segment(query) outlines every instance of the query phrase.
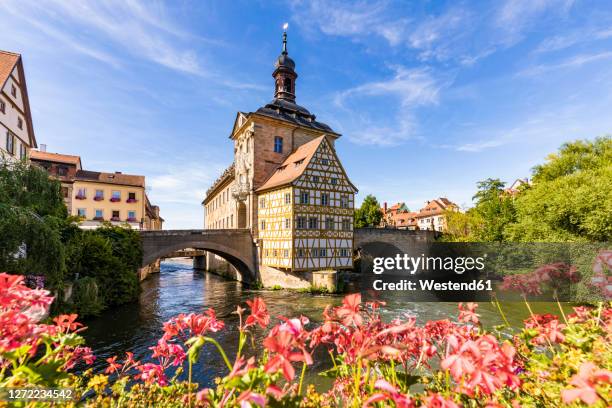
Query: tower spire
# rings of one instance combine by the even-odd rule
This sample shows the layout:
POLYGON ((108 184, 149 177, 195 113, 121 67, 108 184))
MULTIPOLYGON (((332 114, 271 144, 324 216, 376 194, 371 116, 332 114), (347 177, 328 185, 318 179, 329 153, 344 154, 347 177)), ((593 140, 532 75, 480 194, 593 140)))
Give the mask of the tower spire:
POLYGON ((294 69, 295 67, 295 62, 288 56, 287 45, 287 33, 288 23, 285 23, 283 27, 283 38, 282 51, 275 63, 275 69, 272 75, 275 79, 275 98, 295 102, 295 81, 297 77, 297 74, 294 69))

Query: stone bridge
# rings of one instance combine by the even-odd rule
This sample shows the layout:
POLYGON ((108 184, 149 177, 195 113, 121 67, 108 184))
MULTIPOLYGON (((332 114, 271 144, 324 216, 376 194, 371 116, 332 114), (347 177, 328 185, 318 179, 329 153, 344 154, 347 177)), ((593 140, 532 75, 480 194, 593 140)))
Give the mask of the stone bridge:
MULTIPOLYGON (((434 241, 441 233, 428 230, 420 230, 416 231, 385 228, 361 228, 354 231, 354 247, 360 254, 362 259, 375 256, 395 256, 396 254, 409 253, 413 252, 417 248, 424 248, 434 241)), ((362 263, 362 268, 370 265, 362 263)))
POLYGON ((249 229, 216 229, 214 230, 169 230, 141 231, 143 254, 143 266, 148 265, 175 252, 189 248, 208 251, 222 257, 235 267, 247 281, 255 281, 257 276, 257 258, 256 249, 249 229))
MULTIPOLYGON (((169 230, 141 231, 143 254, 143 268, 164 258, 186 249, 205 250, 222 257, 240 273, 240 280, 249 282, 257 281, 260 276, 258 261, 257 250, 249 229, 216 229, 212 230, 169 230)), ((375 256, 386 254, 406 253, 418 246, 432 242, 435 238, 437 233, 430 231, 415 231, 392 229, 370 228, 363 228, 354 230, 354 248, 359 251, 362 257, 375 256)))

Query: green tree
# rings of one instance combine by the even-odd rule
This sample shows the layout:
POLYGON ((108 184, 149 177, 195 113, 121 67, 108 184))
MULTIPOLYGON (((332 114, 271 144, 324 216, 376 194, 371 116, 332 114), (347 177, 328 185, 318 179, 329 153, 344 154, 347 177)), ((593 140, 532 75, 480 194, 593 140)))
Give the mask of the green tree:
POLYGON ((518 195, 515 201, 517 216, 517 222, 507 227, 505 232, 507 239, 514 241, 580 241, 603 242, 612 240, 612 148, 612 137, 604 137, 589 141, 578 141, 564 144, 557 154, 550 155, 545 163, 533 169, 533 186, 518 195))
POLYGON ((365 198, 360 208, 355 211, 355 228, 361 228, 366 227, 377 226, 380 224, 382 217, 382 212, 379 204, 376 198, 372 195, 365 196, 365 198))
POLYGON ((18 207, 31 209, 34 213, 40 216, 52 216, 64 219, 67 217, 67 211, 61 191, 61 185, 58 181, 50 179, 48 173, 43 169, 35 165, 31 165, 24 161, 11 162, 0 159, 0 203, 13 207, 18 207))

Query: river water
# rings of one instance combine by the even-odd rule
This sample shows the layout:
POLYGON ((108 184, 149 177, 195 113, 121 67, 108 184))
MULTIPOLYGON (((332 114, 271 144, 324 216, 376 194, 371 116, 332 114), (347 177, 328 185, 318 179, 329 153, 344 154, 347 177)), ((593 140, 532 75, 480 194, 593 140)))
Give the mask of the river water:
MULTIPOLYGON (((95 368, 102 371, 106 366, 105 359, 117 354, 121 360, 125 351, 133 352, 136 359, 145 360, 150 356, 149 347, 153 346, 161 336, 163 322, 180 313, 200 313, 209 308, 213 308, 226 325, 224 330, 213 335, 222 344, 231 361, 236 349, 238 317, 233 313, 238 305, 245 307, 246 300, 258 296, 264 298, 271 316, 295 317, 305 315, 313 322, 321 321, 323 308, 329 304, 336 305, 341 303, 342 295, 317 295, 292 291, 252 290, 238 282, 226 280, 214 274, 195 272, 192 268, 190 260, 171 259, 161 263, 161 273, 152 275, 142 282, 142 291, 138 302, 109 310, 99 317, 85 321, 87 328, 83 335, 97 357, 95 368)), ((420 322, 432 319, 456 318, 458 305, 449 303, 412 303, 397 297, 389 300, 385 310, 385 317, 393 318, 405 314, 415 315, 420 322)), ((194 380, 204 386, 213 386, 214 377, 226 375, 227 370, 213 345, 207 345, 193 371, 194 380)), ((528 314, 524 304, 504 304, 505 314, 512 325, 519 325, 528 314)), ((489 326, 501 323, 501 318, 494 306, 483 302, 479 309, 481 320, 489 326)), ((315 377, 311 374, 328 366, 329 358, 322 356, 316 360, 314 369, 308 369, 307 381, 323 385, 327 382, 323 379, 315 377)), ((556 312, 551 304, 533 304, 534 312, 556 312)), ((257 336, 260 341, 263 333, 258 332, 257 336)))

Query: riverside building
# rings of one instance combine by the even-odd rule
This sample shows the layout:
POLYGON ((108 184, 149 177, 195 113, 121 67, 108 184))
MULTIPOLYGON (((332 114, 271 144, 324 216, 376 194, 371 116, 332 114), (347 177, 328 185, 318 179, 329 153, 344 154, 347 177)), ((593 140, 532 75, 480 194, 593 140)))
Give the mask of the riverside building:
MULTIPOLYGON (((274 100, 253 112, 238 112, 229 138, 234 144, 234 160, 207 192, 202 204, 204 208, 204 225, 206 229, 225 229, 244 228, 249 229, 258 247, 260 275, 265 285, 278 283, 292 286, 291 282, 276 282, 275 280, 292 276, 299 280, 309 280, 312 272, 324 269, 352 269, 353 239, 354 194, 358 191, 350 181, 335 151, 335 142, 341 136, 327 125, 317 120, 315 115, 296 103, 296 79, 295 62, 288 56, 286 31, 283 35, 282 51, 276 62, 272 75, 275 83, 274 100)), ((211 255, 207 261, 207 269, 231 268, 211 255)))
POLYGON ((108 173, 82 169, 80 156, 52 153, 44 151, 32 150, 30 160, 34 163, 46 169, 52 177, 58 179, 62 185, 62 191, 70 215, 81 218, 80 227, 86 229, 96 228, 106 222, 116 225, 129 225, 132 229, 147 230, 162 229, 163 220, 159 214, 159 207, 151 205, 145 190, 145 176, 125 174, 121 172, 108 173))
POLYGON ((32 121, 25 76, 21 55, 5 51, 0 51, 0 160, 28 160, 30 149, 37 147, 32 121))

